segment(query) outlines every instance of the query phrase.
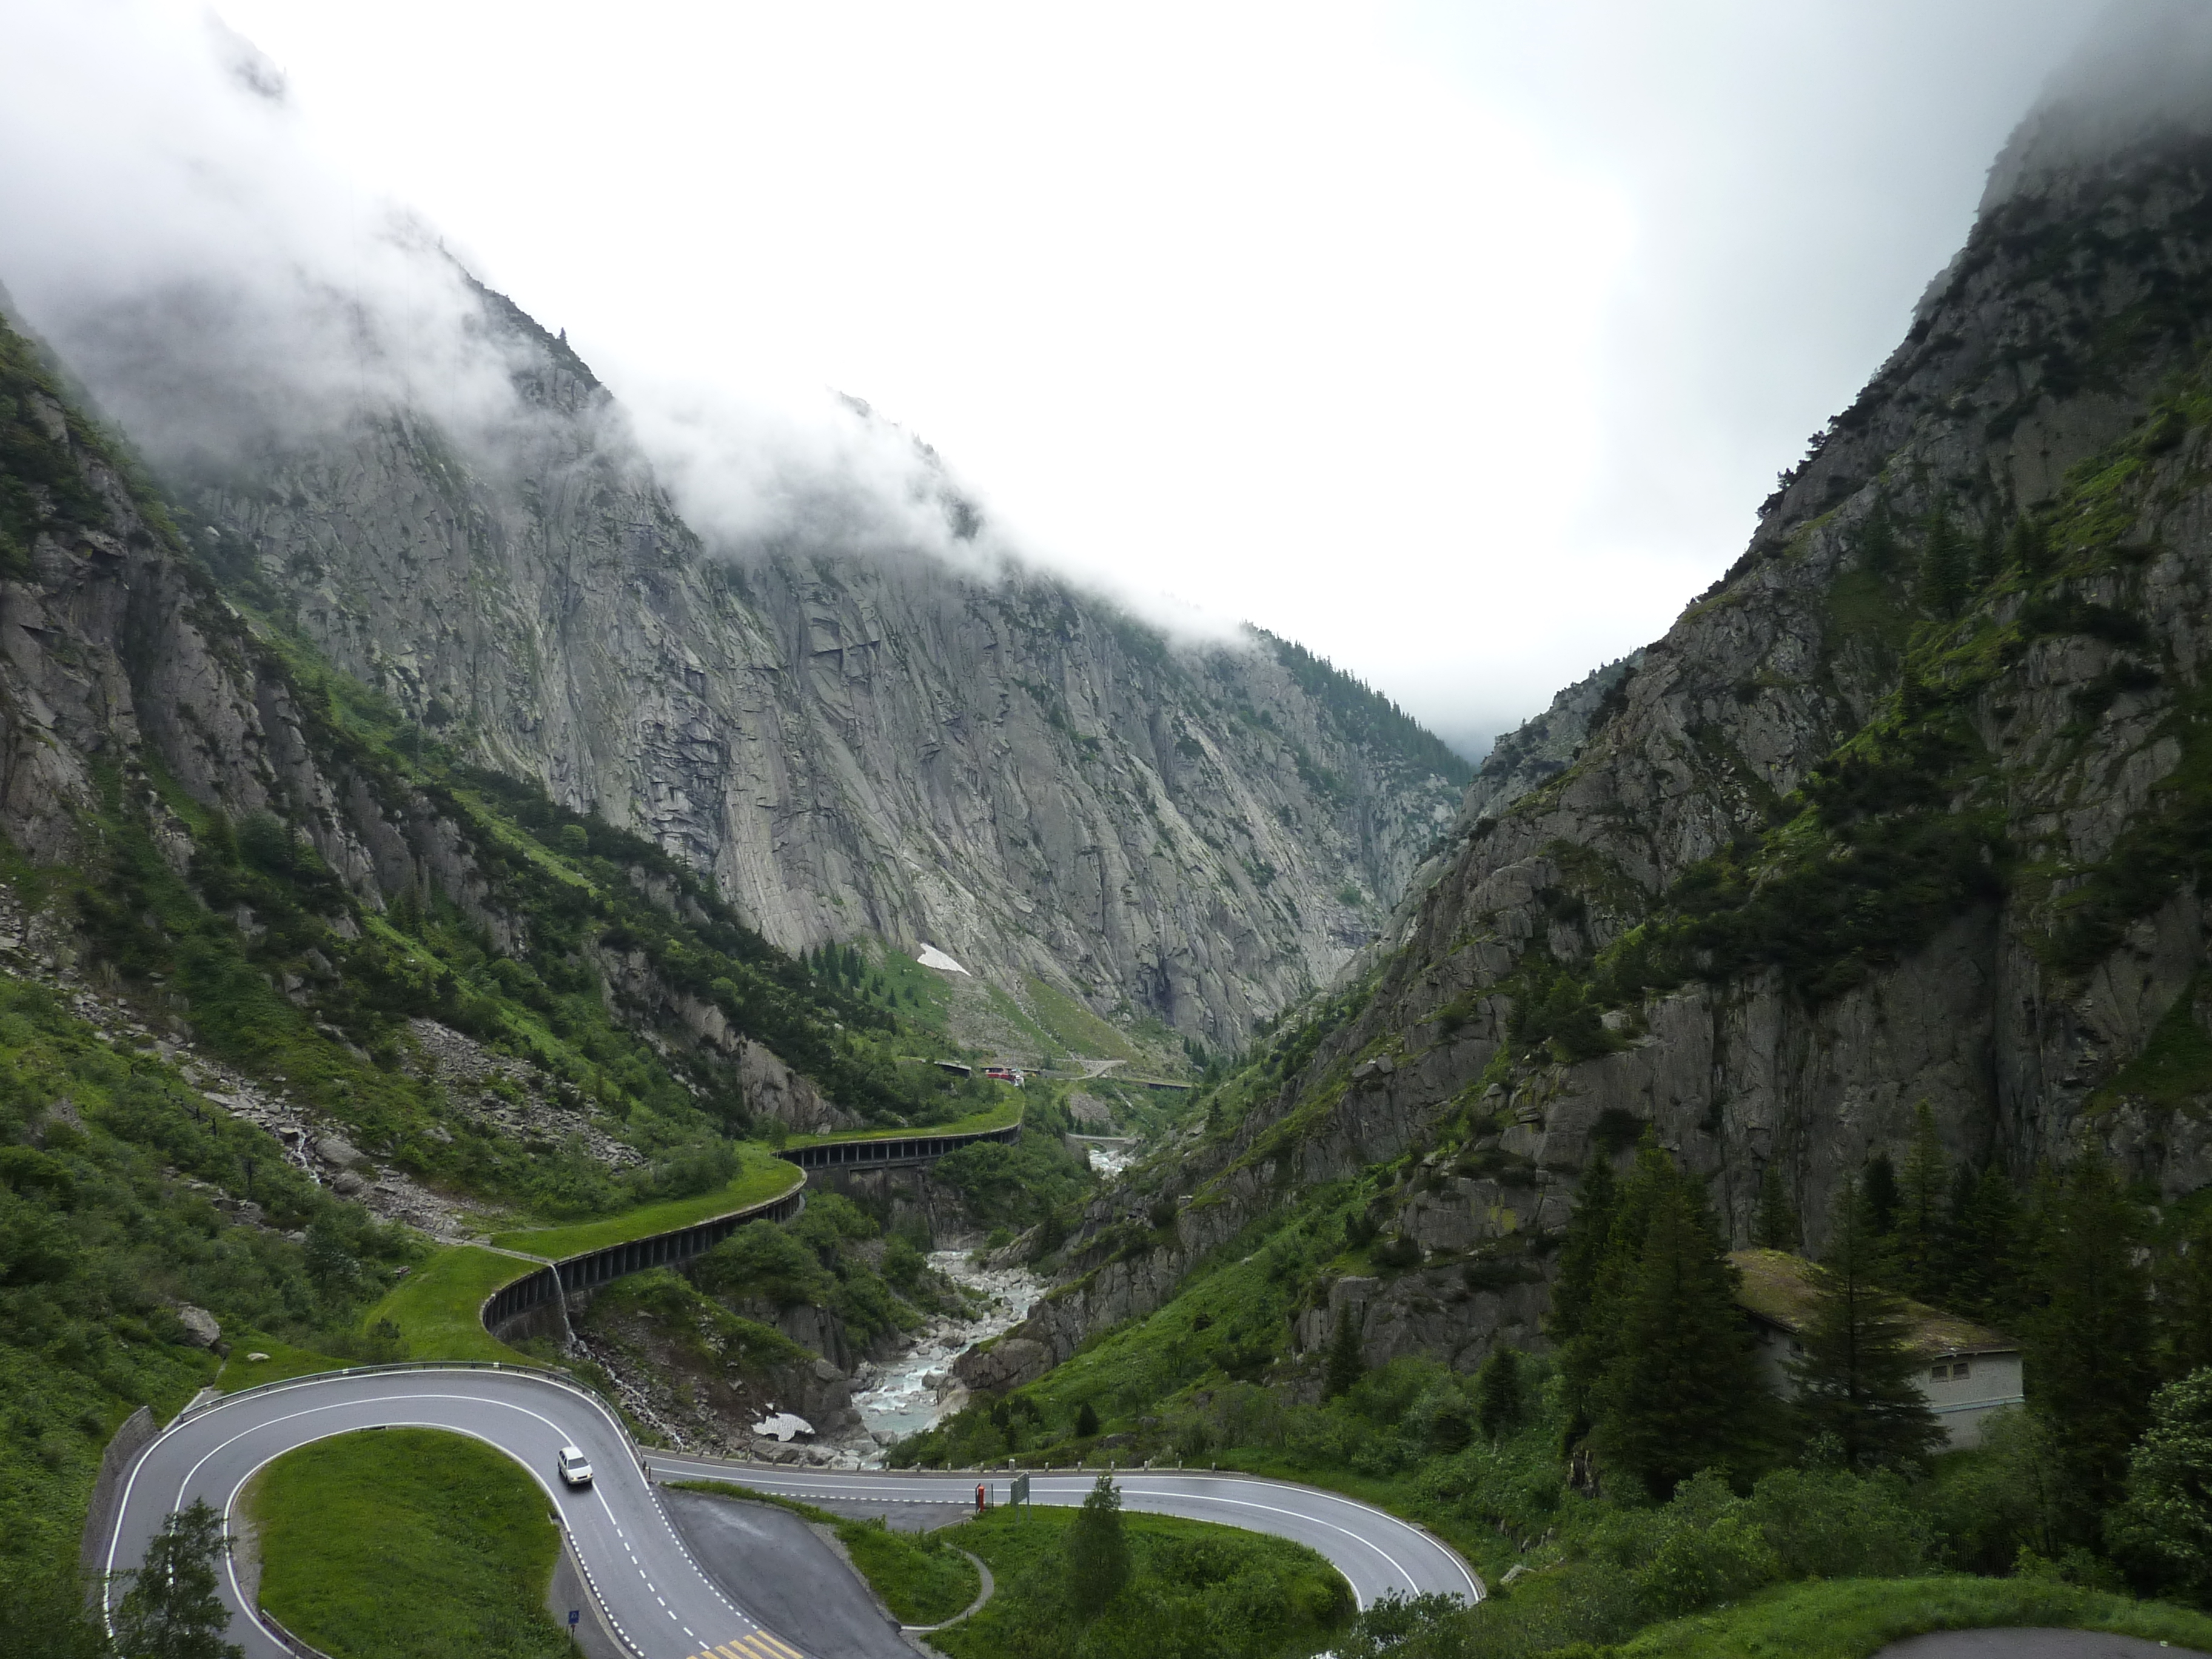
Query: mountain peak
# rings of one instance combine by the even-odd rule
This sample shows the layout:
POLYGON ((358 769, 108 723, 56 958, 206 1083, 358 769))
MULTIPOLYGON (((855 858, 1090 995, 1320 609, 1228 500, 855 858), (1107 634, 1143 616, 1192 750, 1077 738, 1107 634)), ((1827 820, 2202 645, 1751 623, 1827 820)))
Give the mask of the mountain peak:
POLYGON ((2045 190, 2068 174, 2109 163, 2138 149, 2212 137, 2212 9, 2188 0, 2124 0, 2110 8, 2073 54, 2048 80, 2037 102, 2014 131, 1990 169, 1980 210, 1985 215, 2023 191, 2045 190))

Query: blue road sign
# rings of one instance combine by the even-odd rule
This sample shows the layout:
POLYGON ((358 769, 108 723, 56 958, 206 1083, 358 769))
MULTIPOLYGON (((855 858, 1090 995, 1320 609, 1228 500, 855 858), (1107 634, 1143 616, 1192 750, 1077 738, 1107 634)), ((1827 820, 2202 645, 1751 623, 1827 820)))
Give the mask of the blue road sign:
POLYGON ((572 1631, 579 1626, 580 1620, 580 1610, 573 1608, 568 1611, 568 1621, 572 1631))

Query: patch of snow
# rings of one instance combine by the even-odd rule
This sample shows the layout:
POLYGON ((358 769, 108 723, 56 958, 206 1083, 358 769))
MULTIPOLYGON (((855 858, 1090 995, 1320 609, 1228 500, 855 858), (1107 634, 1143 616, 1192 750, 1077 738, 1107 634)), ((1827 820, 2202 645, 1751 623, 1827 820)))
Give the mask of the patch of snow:
POLYGON ((802 1418, 788 1412, 772 1414, 754 1425, 752 1431, 755 1434, 787 1442, 799 1433, 811 1437, 815 1431, 811 1425, 802 1418))
POLYGON ((949 955, 925 941, 916 959, 922 966, 968 975, 969 971, 949 955))

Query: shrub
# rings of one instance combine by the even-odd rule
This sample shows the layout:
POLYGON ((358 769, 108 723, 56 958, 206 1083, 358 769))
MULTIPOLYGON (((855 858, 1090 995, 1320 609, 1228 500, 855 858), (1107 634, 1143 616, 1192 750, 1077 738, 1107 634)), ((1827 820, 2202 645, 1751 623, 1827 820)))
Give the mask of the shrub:
POLYGON ((2160 1390, 2153 1403, 2153 1422, 2132 1454, 2125 1501, 2107 1519, 2106 1534, 2114 1551, 2144 1583, 2203 1604, 2212 1595, 2212 1369, 2202 1369, 2160 1390))
POLYGON ((1419 1267, 1424 1254, 1419 1243, 1409 1236, 1401 1233, 1370 1249, 1370 1260, 1377 1266, 1387 1269, 1401 1271, 1419 1267))
POLYGON ((1905 1483, 1893 1474, 1863 1479, 1841 1472, 1809 1472, 1789 1468, 1767 1475, 1755 1487, 1747 1512, 1776 1555, 1784 1577, 1834 1578, 1908 1576, 1923 1569, 1932 1543, 1928 1521, 1910 1504, 1905 1483))

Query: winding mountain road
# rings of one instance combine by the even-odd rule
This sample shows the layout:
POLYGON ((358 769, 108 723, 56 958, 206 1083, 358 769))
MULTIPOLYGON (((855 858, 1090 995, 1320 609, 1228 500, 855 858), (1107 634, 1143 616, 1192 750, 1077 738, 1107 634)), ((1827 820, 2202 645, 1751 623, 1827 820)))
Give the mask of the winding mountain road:
MULTIPOLYGON (((621 1424, 597 1396, 550 1374, 506 1368, 451 1365, 364 1370, 300 1379, 240 1393, 185 1415, 139 1453, 126 1477, 111 1532, 100 1544, 100 1564, 111 1571, 135 1565, 169 1513, 203 1498, 237 1529, 240 1495, 256 1473, 285 1451, 335 1434, 398 1426, 438 1428, 475 1437, 511 1455, 539 1483, 620 1640, 641 1659, 807 1659, 799 1648, 765 1627, 696 1565, 671 1524, 621 1424), (583 1449, 597 1472, 592 1487, 570 1492, 555 1476, 555 1455, 566 1443, 583 1449)), ((1308 1543, 1340 1568, 1363 1605, 1390 1589, 1480 1595, 1480 1585, 1456 1556, 1424 1532, 1382 1511, 1317 1489, 1243 1477, 1133 1472, 1120 1477, 1128 1507, 1239 1526, 1308 1543)), ((651 1455, 659 1478, 720 1480, 767 1492, 826 1500, 972 1503, 975 1475, 808 1471, 651 1455)), ((252 1659, 281 1659, 296 1651, 246 1601, 233 1565, 219 1586, 232 1614, 231 1636, 252 1659)), ((1034 1477, 1036 1502, 1079 1504, 1092 1478, 1071 1474, 1034 1477)), ((853 1595, 850 1580, 821 1587, 823 1595, 853 1595)), ((1002 1499, 1006 1475, 985 1476, 1002 1499)))
MULTIPOLYGON (((1317 1551, 1344 1575, 1362 1608, 1393 1591, 1404 1596, 1439 1592, 1474 1601, 1483 1594, 1480 1582, 1459 1556, 1431 1534, 1389 1513, 1324 1489, 1231 1474, 1131 1470, 1115 1473, 1125 1509, 1233 1526, 1286 1538, 1317 1551)), ((647 1452, 647 1462, 657 1480, 715 1480, 812 1503, 843 1504, 938 1503, 973 1508, 976 1484, 985 1484, 994 1505, 1006 1502, 1011 1472, 927 1473, 798 1469, 647 1452)), ((1030 1498, 1045 1505, 1077 1506, 1091 1493, 1098 1473, 1031 1474, 1030 1498)))

